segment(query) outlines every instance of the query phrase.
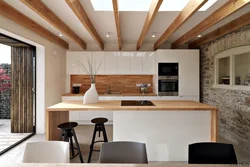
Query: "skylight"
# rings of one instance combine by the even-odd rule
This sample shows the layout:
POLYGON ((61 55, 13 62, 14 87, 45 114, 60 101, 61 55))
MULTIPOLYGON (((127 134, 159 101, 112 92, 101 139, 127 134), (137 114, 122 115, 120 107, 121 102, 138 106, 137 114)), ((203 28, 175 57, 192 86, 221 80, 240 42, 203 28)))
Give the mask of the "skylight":
MULTIPOLYGON (((148 11, 152 0, 118 0, 119 11, 148 11)), ((185 7, 189 0, 164 0, 162 3, 160 8, 159 11, 180 11, 185 7)), ((91 2, 95 11, 113 11, 112 0, 91 0, 91 2)), ((217 0, 207 0, 209 1, 198 10, 200 11, 205 11, 213 5, 217 0)))

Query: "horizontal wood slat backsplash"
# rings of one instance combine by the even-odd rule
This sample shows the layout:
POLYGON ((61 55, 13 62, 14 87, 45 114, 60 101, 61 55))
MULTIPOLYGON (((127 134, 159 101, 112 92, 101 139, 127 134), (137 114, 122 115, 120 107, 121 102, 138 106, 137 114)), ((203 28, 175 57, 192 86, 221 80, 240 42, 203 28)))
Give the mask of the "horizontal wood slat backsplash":
MULTIPOLYGON (((140 88, 136 87, 136 84, 147 83, 152 85, 148 88, 148 92, 151 93, 153 92, 153 87, 152 89, 153 83, 153 75, 97 75, 96 78, 96 87, 99 94, 102 94, 107 92, 107 86, 110 85, 110 88, 111 92, 131 93, 138 93, 140 88)), ((85 93, 90 87, 90 80, 88 76, 89 75, 71 75, 70 78, 70 89, 72 93, 72 85, 75 84, 82 84, 80 89, 80 93, 85 93)))

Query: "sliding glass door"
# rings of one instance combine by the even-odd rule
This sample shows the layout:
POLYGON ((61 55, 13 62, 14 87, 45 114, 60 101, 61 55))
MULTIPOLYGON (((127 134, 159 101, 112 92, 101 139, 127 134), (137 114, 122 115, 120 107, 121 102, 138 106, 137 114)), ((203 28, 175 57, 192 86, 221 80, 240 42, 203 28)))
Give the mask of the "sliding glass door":
POLYGON ((36 49, 35 47, 14 39, 6 36, 0 33, 0 100, 1 98, 0 107, 0 155, 7 151, 16 145, 20 143, 34 134, 35 134, 35 128, 36 124, 35 120, 36 114, 36 87, 35 89, 36 81, 36 49))

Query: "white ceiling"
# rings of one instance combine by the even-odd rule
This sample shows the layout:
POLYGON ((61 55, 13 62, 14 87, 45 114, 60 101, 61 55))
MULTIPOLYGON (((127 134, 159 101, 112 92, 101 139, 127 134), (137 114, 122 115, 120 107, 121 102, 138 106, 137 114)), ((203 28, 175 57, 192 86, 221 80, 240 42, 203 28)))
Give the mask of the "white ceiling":
MULTIPOLYGON (((117 36, 114 15, 112 11, 95 11, 90 1, 91 0, 80 0, 82 5, 89 17, 104 43, 107 44, 117 44, 117 36), (110 32, 110 38, 106 38, 105 33, 110 32)), ((84 41, 88 44, 94 44, 96 43, 86 29, 81 23, 73 12, 64 0, 42 0, 45 4, 47 6, 62 20, 84 41)), ((148 12, 142 11, 120 11, 120 18, 121 38, 123 44, 136 44, 141 32, 147 13, 148 12)), ((157 40, 171 23, 172 23, 179 13, 180 12, 174 11, 159 11, 157 15, 144 40, 144 43, 149 44, 154 44, 157 40), (151 36, 154 31, 157 37, 153 38, 151 36)), ((196 13, 174 33, 170 37, 165 43, 169 44, 173 42, 190 30, 224 4, 229 0, 219 0, 206 11, 199 11, 196 13)), ((47 29, 58 36, 60 32, 41 17, 30 9, 28 7, 18 0, 4 0, 9 4, 27 16, 34 20, 47 29)), ((250 10, 250 4, 238 11, 202 33, 204 35, 210 32, 240 16, 250 10)), ((71 45, 76 45, 73 41, 65 36, 61 37, 71 45)))

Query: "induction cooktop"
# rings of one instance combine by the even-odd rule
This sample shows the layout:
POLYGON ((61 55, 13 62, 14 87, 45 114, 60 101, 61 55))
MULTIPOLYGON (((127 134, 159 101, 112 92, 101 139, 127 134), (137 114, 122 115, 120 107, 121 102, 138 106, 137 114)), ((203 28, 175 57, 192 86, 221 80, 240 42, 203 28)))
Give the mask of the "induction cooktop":
POLYGON ((155 106, 151 101, 143 100, 144 101, 130 100, 122 100, 121 102, 121 106, 155 106))

